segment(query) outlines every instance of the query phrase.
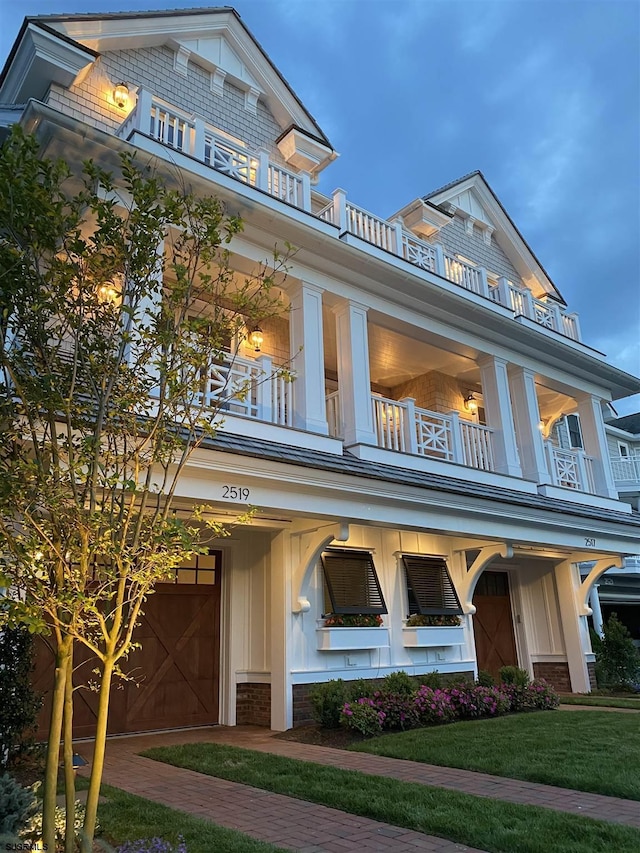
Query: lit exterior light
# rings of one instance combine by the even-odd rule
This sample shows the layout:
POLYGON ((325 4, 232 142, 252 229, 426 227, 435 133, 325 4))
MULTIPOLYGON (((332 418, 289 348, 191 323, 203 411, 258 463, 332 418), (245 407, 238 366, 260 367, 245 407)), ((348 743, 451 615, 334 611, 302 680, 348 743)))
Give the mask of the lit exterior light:
POLYGON ((250 344, 254 349, 255 352, 260 352, 264 339, 263 332, 257 325, 251 332, 248 337, 248 340, 250 344))
POLYGON ((121 109, 125 109, 129 101, 129 89, 125 83, 119 83, 113 91, 113 100, 117 107, 121 109))
POLYGON ((103 284, 98 289, 97 293, 99 301, 103 303, 115 303, 119 296, 119 291, 113 284, 103 284))
POLYGON ((464 401, 464 406, 466 410, 472 413, 477 412, 478 408, 478 403, 473 394, 470 392, 464 401))

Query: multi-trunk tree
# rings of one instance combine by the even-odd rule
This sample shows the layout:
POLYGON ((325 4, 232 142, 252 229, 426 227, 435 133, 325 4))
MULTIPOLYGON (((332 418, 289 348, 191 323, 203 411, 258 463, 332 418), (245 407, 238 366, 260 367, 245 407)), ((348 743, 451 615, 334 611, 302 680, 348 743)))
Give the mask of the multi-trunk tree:
POLYGON ((67 818, 66 852, 73 850, 74 800, 71 736, 73 648, 82 642, 100 661, 97 727, 81 850, 91 851, 103 764, 110 690, 113 679, 126 673, 126 657, 133 645, 141 607, 157 581, 168 579, 185 556, 203 547, 200 528, 173 512, 176 484, 193 451, 214 434, 228 398, 252 393, 248 386, 220 388, 221 365, 230 361, 249 328, 283 310, 278 286, 286 273, 286 258, 276 253, 250 277, 234 273, 228 246, 243 224, 214 197, 197 195, 183 187, 175 190, 129 155, 122 155, 118 172, 110 175, 90 161, 74 172, 67 164, 40 158, 36 141, 15 129, 0 152, 0 554, 3 560, 1 585, 10 590, 0 611, 4 624, 25 624, 33 631, 53 634, 56 664, 44 791, 44 841, 55 850, 54 810, 60 742, 64 742, 67 818))

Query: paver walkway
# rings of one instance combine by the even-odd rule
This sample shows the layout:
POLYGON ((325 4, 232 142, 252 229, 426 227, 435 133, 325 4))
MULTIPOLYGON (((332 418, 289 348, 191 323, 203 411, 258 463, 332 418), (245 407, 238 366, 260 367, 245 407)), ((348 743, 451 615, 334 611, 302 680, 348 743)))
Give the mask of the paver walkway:
MULTIPOLYGON (((221 826, 238 830, 252 837, 281 847, 306 853, 347 853, 351 851, 392 851, 396 853, 415 853, 419 851, 432 851, 436 853, 484 853, 474 848, 319 805, 174 767, 144 758, 136 753, 154 746, 218 740, 220 727, 159 734, 113 738, 108 741, 103 781, 115 787, 211 821, 221 826)), ((76 746, 80 753, 90 758, 90 743, 81 743, 76 746)), ((241 734, 236 745, 250 746, 252 740, 243 738, 244 730, 233 729, 241 734)))
MULTIPOLYGON (((633 801, 467 771, 277 739, 268 729, 244 727, 215 727, 113 738, 108 741, 104 781, 124 790, 207 819, 285 848, 311 853, 318 851, 389 850, 405 853, 420 850, 448 853, 473 850, 469 847, 329 808, 163 764, 141 757, 138 753, 154 746, 166 746, 190 742, 209 742, 226 744, 400 780, 435 786, 515 803, 535 805, 636 827, 640 827, 640 803, 633 801)), ((89 757, 90 744, 79 744, 78 750, 89 757)))

